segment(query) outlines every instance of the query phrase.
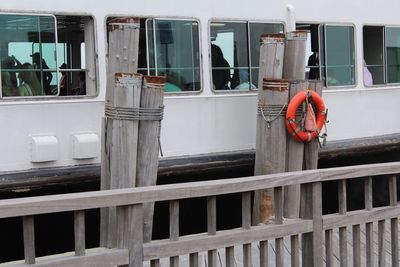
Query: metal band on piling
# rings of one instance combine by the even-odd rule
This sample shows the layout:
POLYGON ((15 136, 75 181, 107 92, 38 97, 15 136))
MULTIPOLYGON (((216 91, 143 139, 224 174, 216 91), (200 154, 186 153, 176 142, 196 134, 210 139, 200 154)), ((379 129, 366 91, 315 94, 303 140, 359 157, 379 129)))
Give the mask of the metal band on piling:
POLYGON ((287 91, 288 91, 289 87, 289 83, 287 79, 270 79, 264 78, 263 81, 263 90, 280 91, 280 92, 287 91))
POLYGON ((290 41, 291 40, 298 40, 307 41, 307 35, 309 31, 303 30, 296 30, 298 31, 287 32, 286 35, 286 40, 290 41))
POLYGON ((108 29, 109 31, 126 29, 126 28, 131 29, 139 29, 140 27, 140 19, 138 18, 126 17, 128 18, 117 18, 113 19, 108 22, 108 29))
POLYGON ((260 36, 260 43, 263 44, 280 43, 284 43, 285 39, 285 34, 264 34, 260 36))

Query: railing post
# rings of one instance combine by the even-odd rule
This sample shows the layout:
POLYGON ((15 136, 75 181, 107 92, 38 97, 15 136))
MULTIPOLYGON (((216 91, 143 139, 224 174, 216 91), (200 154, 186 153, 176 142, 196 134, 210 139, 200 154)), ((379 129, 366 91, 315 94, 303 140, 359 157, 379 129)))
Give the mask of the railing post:
POLYGON ((129 267, 143 267, 143 204, 135 204, 137 205, 121 206, 117 207, 116 211, 117 215, 117 247, 127 249, 129 250, 129 267))
POLYGON ((302 266, 313 266, 318 267, 323 265, 323 261, 322 244, 323 240, 322 235, 323 235, 322 218, 322 185, 321 182, 319 182, 308 184, 303 184, 301 190, 302 195, 301 200, 301 219, 313 219, 313 233, 306 233, 302 235, 302 266))
POLYGON ((24 247, 25 263, 28 264, 34 264, 35 262, 35 244, 34 223, 34 217, 32 216, 24 216, 22 217, 23 225, 23 229, 24 247))
MULTIPOLYGON (((398 230, 398 218, 396 217, 397 218, 392 218, 390 219, 391 225, 391 245, 392 265, 394 267, 398 267, 399 265, 399 251, 398 230)), ((396 175, 393 175, 389 177, 389 188, 390 202, 390 206, 395 207, 397 206, 397 179, 396 175)))

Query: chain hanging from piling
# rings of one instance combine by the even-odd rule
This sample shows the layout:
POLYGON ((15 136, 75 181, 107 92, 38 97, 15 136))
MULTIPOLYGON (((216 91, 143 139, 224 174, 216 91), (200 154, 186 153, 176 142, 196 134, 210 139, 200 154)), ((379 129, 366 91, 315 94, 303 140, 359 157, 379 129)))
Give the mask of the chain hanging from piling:
POLYGON ((280 115, 285 116, 287 108, 287 104, 282 105, 284 106, 276 105, 263 105, 259 104, 258 107, 258 114, 260 114, 263 118, 266 123, 267 123, 267 127, 270 128, 271 123, 276 120, 280 115))
MULTIPOLYGON (((258 114, 261 115, 267 124, 267 127, 270 128, 271 123, 276 120, 279 116, 286 116, 287 110, 287 104, 281 105, 263 105, 259 103, 258 106, 258 114)), ((301 116, 303 115, 303 111, 299 109, 299 110, 295 111, 297 116, 301 116)))

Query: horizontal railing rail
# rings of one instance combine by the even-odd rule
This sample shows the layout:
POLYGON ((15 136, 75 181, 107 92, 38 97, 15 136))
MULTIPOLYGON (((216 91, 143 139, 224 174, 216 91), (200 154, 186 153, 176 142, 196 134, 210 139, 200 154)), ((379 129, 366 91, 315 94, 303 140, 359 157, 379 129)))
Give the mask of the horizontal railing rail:
POLYGON ((400 208, 397 204, 397 192, 396 175, 400 173, 400 162, 386 163, 284 173, 240 178, 112 190, 0 200, 0 218, 22 217, 25 255, 25 264, 18 263, 10 266, 76 266, 80 264, 91 266, 113 266, 117 265, 142 266, 144 261, 150 261, 151 266, 163 265, 161 259, 168 258, 170 266, 178 266, 181 255, 189 255, 188 265, 194 267, 199 265, 199 253, 205 252, 208 266, 217 266, 217 256, 223 248, 225 255, 225 266, 235 266, 235 250, 238 245, 243 247, 242 256, 243 266, 266 266, 271 259, 268 255, 269 240, 275 240, 274 249, 274 261, 277 266, 287 266, 288 261, 293 266, 331 266, 337 257, 342 266, 346 266, 348 259, 352 258, 354 266, 377 266, 386 266, 385 252, 385 221, 390 220, 392 266, 398 266, 398 233, 397 219, 400 214, 400 208), (75 254, 47 259, 40 259, 35 257, 35 240, 34 215, 62 212, 74 211, 75 239, 75 254), (104 207, 116 207, 116 223, 117 247, 93 253, 85 249, 85 210, 104 207), (169 201, 169 211, 170 239, 143 242, 143 203, 169 201), (179 200, 202 197, 207 200, 207 232, 193 235, 179 236, 179 200), (241 192, 242 198, 242 228, 217 231, 217 196, 241 192), (274 188, 275 218, 270 224, 251 226, 251 192, 268 188, 274 188), (300 184, 304 195, 303 202, 308 204, 306 212, 299 219, 283 220, 283 186, 300 184), (346 180, 361 177, 364 181, 365 209, 347 212, 346 180), (322 215, 322 182, 338 181, 338 213, 322 215), (372 177, 388 175, 390 204, 382 207, 373 207, 372 190, 372 177), (372 226, 378 221, 378 259, 373 258, 374 253, 372 226), (365 224, 367 256, 361 258, 360 228, 365 224), (347 231, 351 227, 353 235, 352 240, 353 244, 352 257, 348 255, 347 244, 347 231), (334 234, 337 228, 339 232, 339 251, 337 256, 333 247, 334 234), (252 254, 254 243, 258 244, 259 262, 254 265, 252 254), (290 238, 289 260, 285 258, 285 241, 290 238), (108 254, 110 261, 103 260, 108 254), (302 236, 301 246, 299 240, 302 236))
POLYGON ((117 189, 101 191, 95 191, 44 196, 13 199, 0 200, 0 218, 5 218, 21 216, 89 209, 116 206, 139 204, 143 203, 182 199, 211 196, 252 191, 289 185, 312 183, 371 176, 386 175, 400 173, 400 162, 386 163, 312 170, 238 178, 174 184, 123 189, 117 189))

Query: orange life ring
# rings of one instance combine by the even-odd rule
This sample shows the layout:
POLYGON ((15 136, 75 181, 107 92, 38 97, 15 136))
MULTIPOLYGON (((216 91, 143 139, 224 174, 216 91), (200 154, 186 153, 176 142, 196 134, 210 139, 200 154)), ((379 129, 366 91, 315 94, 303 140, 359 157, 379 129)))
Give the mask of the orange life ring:
POLYGON ((286 117, 286 127, 289 133, 296 141, 306 143, 304 142, 309 142, 317 138, 321 130, 325 123, 326 117, 325 105, 322 99, 316 92, 309 90, 305 90, 296 94, 291 100, 288 106, 286 117), (311 132, 307 131, 301 131, 295 121, 296 111, 298 108, 307 98, 311 98, 317 110, 316 118, 316 122, 317 130, 311 132))

